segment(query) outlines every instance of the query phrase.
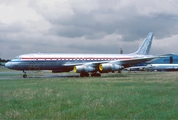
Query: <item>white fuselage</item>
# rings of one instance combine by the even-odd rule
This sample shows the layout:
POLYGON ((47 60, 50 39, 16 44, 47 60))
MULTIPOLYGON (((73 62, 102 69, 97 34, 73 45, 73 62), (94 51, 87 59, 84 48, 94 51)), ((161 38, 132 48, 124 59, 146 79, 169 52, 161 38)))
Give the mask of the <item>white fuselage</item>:
POLYGON ((94 62, 105 61, 110 62, 108 61, 121 60, 127 60, 137 58, 141 58, 145 56, 145 55, 126 54, 53 54, 55 53, 48 54, 39 53, 35 54, 26 54, 18 56, 7 63, 6 62, 6 67, 17 70, 52 70, 60 72, 67 72, 73 70, 73 66, 72 64, 89 64, 94 62), (68 64, 68 66, 64 66, 67 64, 68 64), (71 67, 70 65, 71 63, 71 67))

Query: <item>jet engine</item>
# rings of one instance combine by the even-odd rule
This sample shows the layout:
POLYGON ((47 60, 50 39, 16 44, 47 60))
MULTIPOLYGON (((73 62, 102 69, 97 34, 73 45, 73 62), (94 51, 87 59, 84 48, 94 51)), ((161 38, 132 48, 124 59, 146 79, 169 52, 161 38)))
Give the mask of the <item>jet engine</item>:
POLYGON ((99 67, 100 72, 107 73, 108 72, 117 71, 123 69, 124 67, 120 65, 108 63, 104 63, 106 64, 100 64, 99 67))
POLYGON ((93 72, 96 71, 96 68, 95 68, 91 66, 87 66, 84 65, 80 66, 74 66, 74 69, 73 69, 75 73, 89 72, 93 72))

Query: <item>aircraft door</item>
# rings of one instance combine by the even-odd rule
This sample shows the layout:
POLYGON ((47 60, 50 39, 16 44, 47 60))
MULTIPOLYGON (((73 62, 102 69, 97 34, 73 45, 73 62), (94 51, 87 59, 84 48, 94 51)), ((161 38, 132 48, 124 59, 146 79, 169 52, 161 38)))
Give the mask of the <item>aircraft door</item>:
POLYGON ((61 56, 60 59, 56 59, 55 65, 56 64, 58 66, 62 65, 61 64, 61 58, 62 60, 61 56))
POLYGON ((75 57, 75 62, 76 64, 78 60, 77 59, 79 58, 75 57))
POLYGON ((84 64, 85 62, 85 60, 83 56, 82 61, 84 64))
POLYGON ((31 65, 34 65, 35 63, 34 56, 30 56, 30 61, 31 65))
POLYGON ((33 68, 34 65, 34 61, 33 58, 35 57, 31 56, 30 57, 30 63, 28 67, 28 70, 33 70, 34 66, 33 68))
POLYGON ((34 56, 30 56, 30 65, 28 66, 28 70, 39 70, 39 66, 37 65, 36 64, 36 58, 35 60, 34 56))

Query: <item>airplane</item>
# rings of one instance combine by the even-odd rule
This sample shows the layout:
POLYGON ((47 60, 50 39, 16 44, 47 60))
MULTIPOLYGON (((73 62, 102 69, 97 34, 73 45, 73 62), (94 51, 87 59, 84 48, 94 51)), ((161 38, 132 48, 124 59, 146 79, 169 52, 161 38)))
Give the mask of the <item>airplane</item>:
POLYGON ((129 67, 130 67, 136 64, 141 63, 155 59, 161 56, 157 56, 149 55, 149 53, 151 46, 153 37, 153 33, 151 32, 150 32, 142 44, 136 52, 128 54, 69 54, 49 53, 35 53, 19 55, 10 61, 5 64, 5 67, 15 70, 20 70, 24 72, 23 77, 27 79, 27 71, 30 70, 50 70, 53 72, 51 73, 69 72, 73 70, 76 73, 80 73, 80 77, 98 76, 101 76, 101 73, 106 73, 118 71, 119 72, 123 69, 129 67))
POLYGON ((148 65, 141 67, 144 69, 148 71, 178 71, 178 64, 148 64, 148 65))

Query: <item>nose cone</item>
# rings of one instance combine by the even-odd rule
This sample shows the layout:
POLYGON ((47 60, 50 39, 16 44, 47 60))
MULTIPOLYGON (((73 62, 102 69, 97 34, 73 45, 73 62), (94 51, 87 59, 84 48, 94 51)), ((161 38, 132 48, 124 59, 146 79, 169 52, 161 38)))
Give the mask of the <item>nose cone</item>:
POLYGON ((8 68, 10 68, 10 63, 8 61, 6 64, 5 62, 5 67, 8 68))

